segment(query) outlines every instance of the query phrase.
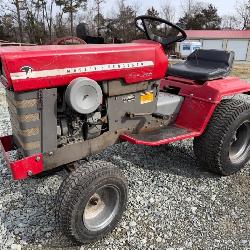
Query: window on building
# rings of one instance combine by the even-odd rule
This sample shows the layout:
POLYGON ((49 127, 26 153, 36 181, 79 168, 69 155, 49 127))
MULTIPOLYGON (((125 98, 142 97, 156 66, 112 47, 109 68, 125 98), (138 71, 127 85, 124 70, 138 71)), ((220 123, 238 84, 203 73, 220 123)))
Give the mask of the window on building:
POLYGON ((183 45, 183 50, 189 50, 190 52, 191 46, 189 45, 183 45))

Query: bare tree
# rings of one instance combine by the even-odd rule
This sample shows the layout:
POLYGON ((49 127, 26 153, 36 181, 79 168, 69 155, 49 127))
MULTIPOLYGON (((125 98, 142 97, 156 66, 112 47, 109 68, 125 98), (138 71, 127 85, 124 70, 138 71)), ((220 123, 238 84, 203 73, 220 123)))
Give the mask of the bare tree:
POLYGON ((116 22, 113 27, 114 33, 118 38, 125 42, 128 42, 136 38, 136 30, 134 27, 134 20, 136 16, 136 12, 133 7, 134 6, 128 5, 126 5, 126 1, 124 0, 120 0, 118 3, 118 13, 116 18, 116 22))
POLYGON ((96 6, 94 2, 88 1, 87 4, 86 11, 80 14, 79 21, 79 22, 83 22, 87 24, 88 26, 88 30, 89 34, 87 35, 95 35, 96 29, 96 25, 94 21, 96 14, 96 6))
MULTIPOLYGON (((139 16, 139 14, 141 10, 142 3, 138 0, 134 0, 131 4, 131 6, 134 11, 134 15, 135 17, 139 16)), ((140 39, 141 33, 137 28, 136 25, 134 25, 131 27, 131 31, 132 31, 134 35, 134 39, 140 39), (139 36, 137 35, 140 34, 139 36)))
POLYGON ((161 6, 161 13, 160 13, 163 18, 171 22, 174 22, 175 16, 175 9, 172 5, 171 1, 164 1, 164 2, 161 6))
POLYGON ((250 28, 250 0, 241 0, 237 2, 236 6, 236 10, 242 22, 242 29, 245 29, 250 28))
POLYGON ((131 2, 131 6, 133 9, 136 15, 138 15, 140 13, 142 5, 142 2, 137 0, 135 0, 131 2))
POLYGON ((210 4, 201 1, 193 0, 182 0, 181 3, 181 7, 183 14, 183 16, 188 16, 193 15, 197 12, 198 12, 202 9, 207 7, 210 4))
POLYGON ((71 30, 71 34, 73 37, 74 33, 73 27, 74 19, 74 13, 76 13, 79 8, 85 3, 88 1, 86 0, 57 0, 55 1, 58 6, 62 6, 64 8, 62 9, 64 13, 69 13, 70 24, 71 30))
POLYGON ((58 37, 68 36, 70 34, 70 30, 68 25, 66 25, 66 23, 63 17, 63 13, 64 12, 60 11, 56 14, 55 19, 55 21, 53 25, 53 29, 55 33, 55 36, 58 37))
POLYGON ((100 32, 101 28, 101 24, 103 24, 103 19, 104 21, 103 15, 102 15, 100 10, 101 4, 105 2, 105 0, 95 0, 96 7, 97 11, 97 15, 95 19, 96 19, 97 25, 97 35, 100 36, 101 36, 100 32))
POLYGON ((238 18, 234 15, 226 15, 222 16, 222 26, 221 24, 222 29, 238 29, 240 25, 240 22, 238 18))
POLYGON ((6 14, 2 16, 1 19, 0 23, 1 25, 0 39, 4 40, 15 41, 17 36, 15 26, 15 22, 12 15, 10 14, 6 14))
POLYGON ((181 7, 184 15, 189 14, 191 14, 193 10, 195 0, 182 0, 181 3, 181 7))
POLYGON ((31 7, 34 7, 34 15, 36 19, 41 21, 43 23, 44 35, 48 29, 49 39, 51 42, 52 34, 52 29, 54 14, 55 0, 31 0, 31 7))
POLYGON ((13 0, 12 4, 14 5, 16 9, 17 19, 19 31, 20 42, 23 42, 23 30, 21 18, 21 11, 22 7, 20 6, 25 2, 22 0, 13 0))
POLYGON ((49 35, 49 39, 51 42, 52 38, 52 34, 53 20, 53 15, 55 4, 55 0, 51 0, 47 1, 42 0, 43 2, 43 14, 45 17, 46 22, 47 24, 49 35))

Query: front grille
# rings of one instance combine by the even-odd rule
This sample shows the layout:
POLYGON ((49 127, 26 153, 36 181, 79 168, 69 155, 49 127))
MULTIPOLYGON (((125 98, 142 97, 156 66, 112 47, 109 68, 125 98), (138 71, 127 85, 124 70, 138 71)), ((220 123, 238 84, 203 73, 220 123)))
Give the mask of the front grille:
POLYGON ((10 90, 6 90, 7 100, 10 116, 11 123, 13 132, 14 143, 20 148, 25 156, 34 155, 32 154, 41 153, 41 111, 38 104, 38 92, 36 91, 21 93, 16 93, 10 90))

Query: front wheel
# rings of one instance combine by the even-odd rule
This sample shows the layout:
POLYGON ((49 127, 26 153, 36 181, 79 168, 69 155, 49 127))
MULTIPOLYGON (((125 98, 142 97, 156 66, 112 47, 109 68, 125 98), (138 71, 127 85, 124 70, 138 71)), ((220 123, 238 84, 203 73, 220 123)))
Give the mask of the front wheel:
POLYGON ((75 241, 81 243, 88 243, 99 239, 105 236, 109 232, 114 229, 121 218, 126 206, 127 200, 127 182, 121 171, 108 162, 96 161, 98 162, 89 163, 76 169, 62 184, 59 190, 58 197, 58 203, 57 216, 62 232, 75 241))
POLYGON ((242 100, 230 99, 225 99, 219 104, 212 117, 203 135, 194 139, 194 150, 195 154, 202 164, 213 172, 222 175, 230 175, 237 172, 245 166, 250 159, 250 104, 242 100))

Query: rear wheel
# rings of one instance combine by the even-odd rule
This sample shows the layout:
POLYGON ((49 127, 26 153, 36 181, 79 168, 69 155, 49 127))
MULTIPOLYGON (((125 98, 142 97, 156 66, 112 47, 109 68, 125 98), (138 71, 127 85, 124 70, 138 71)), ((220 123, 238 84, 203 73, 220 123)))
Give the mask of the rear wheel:
POLYGON ((219 104, 212 117, 203 135, 194 139, 194 150, 195 154, 202 164, 206 166, 211 171, 221 175, 230 175, 242 169, 250 159, 250 104, 241 100, 225 99, 219 104))
POLYGON ((96 161, 98 162, 91 163, 81 166, 71 173, 69 177, 63 182, 59 190, 57 216, 63 233, 75 241, 81 243, 87 243, 101 238, 115 228, 121 217, 126 206, 127 198, 127 182, 121 171, 108 162, 96 161))

